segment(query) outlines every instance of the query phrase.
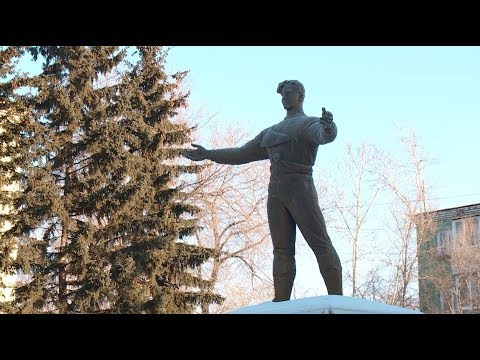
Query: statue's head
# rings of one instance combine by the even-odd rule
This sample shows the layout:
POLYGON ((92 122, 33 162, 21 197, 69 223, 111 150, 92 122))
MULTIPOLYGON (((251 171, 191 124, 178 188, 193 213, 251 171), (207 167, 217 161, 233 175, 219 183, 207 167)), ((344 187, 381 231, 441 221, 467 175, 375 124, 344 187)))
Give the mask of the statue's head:
POLYGON ((304 86, 299 81, 295 80, 285 80, 278 85, 277 89, 277 93, 282 94, 282 103, 285 109, 288 110, 297 109, 301 109, 303 102, 305 94, 304 86))
POLYGON ((305 96, 305 90, 303 85, 300 81, 296 80, 286 80, 280 83, 279 82, 277 89, 277 93, 282 94, 282 89, 283 91, 284 87, 288 85, 290 88, 295 89, 298 91, 301 97, 302 102, 305 96))

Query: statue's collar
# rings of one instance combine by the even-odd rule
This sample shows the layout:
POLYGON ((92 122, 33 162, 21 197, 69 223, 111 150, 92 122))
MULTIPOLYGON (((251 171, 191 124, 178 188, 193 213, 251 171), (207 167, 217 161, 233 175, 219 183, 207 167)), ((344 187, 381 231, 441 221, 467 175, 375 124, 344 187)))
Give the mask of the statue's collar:
POLYGON ((304 117, 305 115, 305 113, 303 112, 299 112, 291 115, 287 115, 284 119, 285 120, 295 117, 303 115, 304 117))

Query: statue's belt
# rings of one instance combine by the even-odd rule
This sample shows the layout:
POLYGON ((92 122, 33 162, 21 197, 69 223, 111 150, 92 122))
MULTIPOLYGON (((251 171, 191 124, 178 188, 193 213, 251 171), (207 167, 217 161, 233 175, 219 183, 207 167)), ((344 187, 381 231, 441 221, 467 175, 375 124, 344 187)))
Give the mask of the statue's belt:
POLYGON ((271 161, 271 172, 272 176, 279 175, 292 175, 296 174, 301 175, 312 175, 312 166, 306 165, 299 163, 282 160, 271 161))

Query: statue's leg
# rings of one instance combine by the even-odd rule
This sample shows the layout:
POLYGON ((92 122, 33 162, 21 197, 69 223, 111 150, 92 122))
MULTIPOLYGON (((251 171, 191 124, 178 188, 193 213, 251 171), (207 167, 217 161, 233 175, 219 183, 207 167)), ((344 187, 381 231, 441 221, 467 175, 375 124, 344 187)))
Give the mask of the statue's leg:
POLYGON ((273 252, 274 256, 273 263, 273 270, 275 297, 272 301, 285 301, 290 299, 292 289, 296 273, 295 258, 295 244, 296 226, 290 213, 276 194, 270 193, 267 202, 267 208, 269 225, 273 246, 273 252))
POLYGON ((293 183, 291 188, 296 190, 293 194, 291 200, 288 205, 291 213, 303 236, 315 255, 329 295, 343 295, 342 278, 342 269, 340 260, 336 251, 327 232, 324 217, 319 207, 317 194, 312 177, 293 183))

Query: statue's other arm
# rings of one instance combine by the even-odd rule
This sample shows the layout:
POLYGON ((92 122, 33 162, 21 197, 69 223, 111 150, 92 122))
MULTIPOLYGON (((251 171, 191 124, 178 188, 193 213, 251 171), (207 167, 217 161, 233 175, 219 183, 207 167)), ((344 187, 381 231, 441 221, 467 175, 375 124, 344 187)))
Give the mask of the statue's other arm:
POLYGON ((318 145, 326 144, 334 141, 337 135, 337 129, 336 125, 333 121, 330 126, 326 127, 320 123, 320 118, 311 118, 306 122, 307 137, 309 140, 318 145))
POLYGON ((261 141, 264 134, 267 131, 265 130, 258 135, 256 137, 240 147, 234 148, 228 148, 208 150, 207 158, 218 163, 225 164, 230 164, 235 165, 248 163, 254 161, 263 160, 268 158, 268 156, 265 149, 260 146, 261 141))
POLYGON ((337 126, 333 121, 333 117, 332 113, 322 108, 322 118, 314 117, 309 117, 305 123, 306 129, 306 135, 309 140, 315 144, 320 145, 329 143, 335 140, 337 133, 337 126))

